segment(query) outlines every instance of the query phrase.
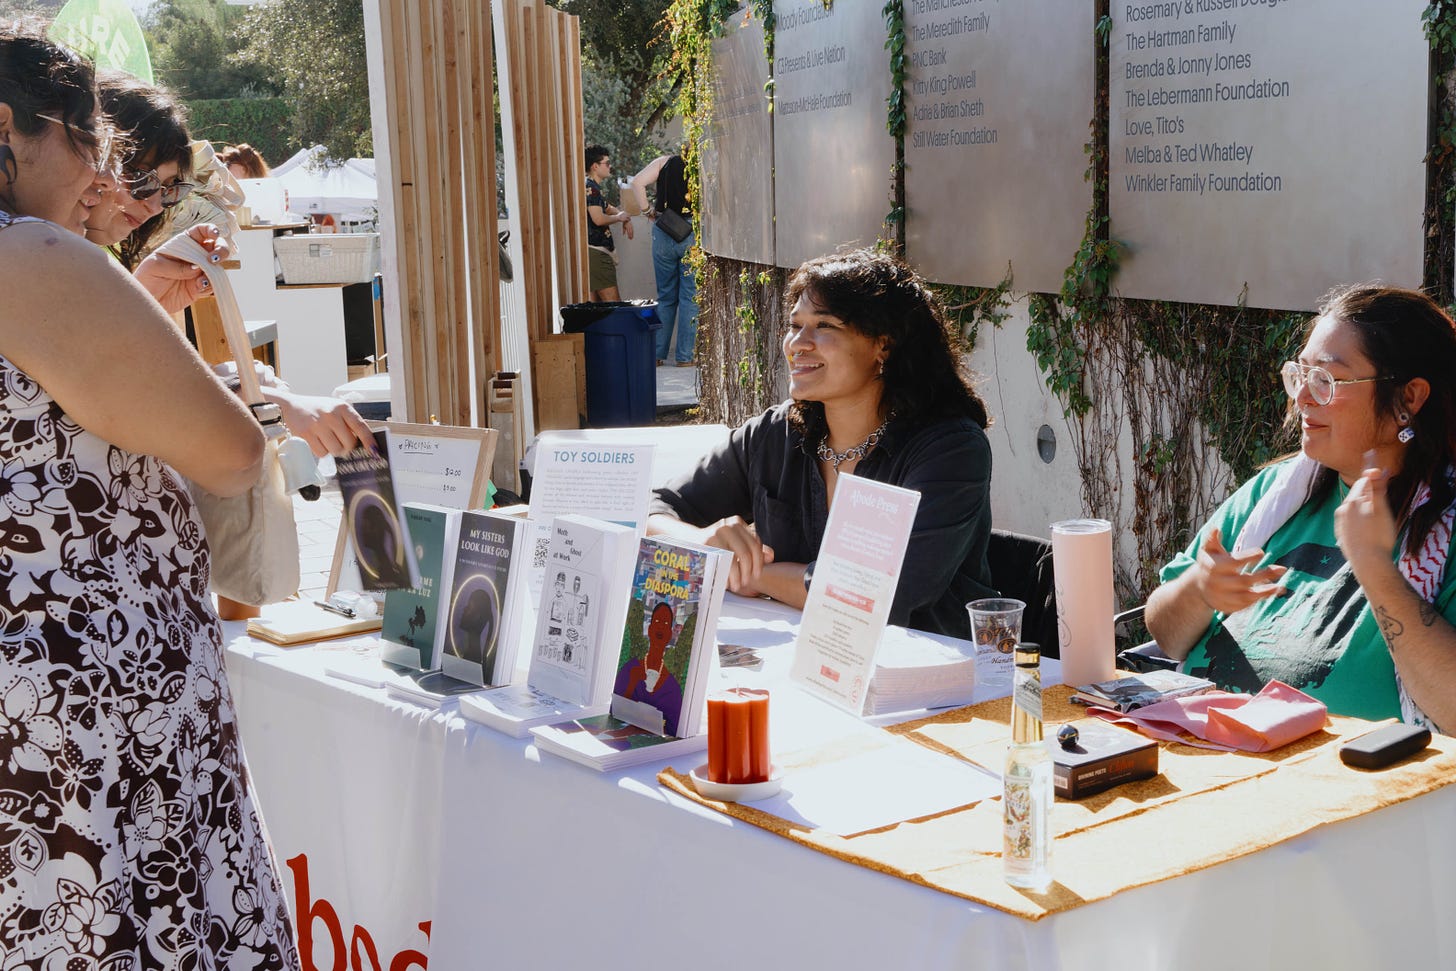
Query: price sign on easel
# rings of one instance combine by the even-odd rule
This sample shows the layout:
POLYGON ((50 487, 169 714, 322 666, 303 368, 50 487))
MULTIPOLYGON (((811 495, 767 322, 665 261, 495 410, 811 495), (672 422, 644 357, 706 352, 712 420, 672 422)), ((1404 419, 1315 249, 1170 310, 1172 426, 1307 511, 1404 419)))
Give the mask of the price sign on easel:
MULTIPOLYGON (((388 422, 378 426, 388 431, 390 465, 396 494, 401 502, 421 502, 461 509, 480 509, 486 506, 489 476, 498 434, 494 429, 388 422)), ((329 596, 337 590, 359 590, 361 586, 357 560, 345 521, 341 521, 328 586, 329 596)))

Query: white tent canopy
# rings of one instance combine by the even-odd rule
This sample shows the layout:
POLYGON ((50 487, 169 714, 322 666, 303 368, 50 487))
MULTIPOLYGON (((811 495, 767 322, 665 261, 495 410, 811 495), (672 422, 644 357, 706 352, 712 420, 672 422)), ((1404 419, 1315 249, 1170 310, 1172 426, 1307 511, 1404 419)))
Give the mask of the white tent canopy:
POLYGON ((319 164, 317 159, 325 156, 320 146, 310 150, 302 150, 271 170, 289 194, 289 210, 296 213, 311 214, 329 213, 346 218, 371 218, 377 206, 378 194, 373 158, 354 158, 340 164, 330 163, 319 164))

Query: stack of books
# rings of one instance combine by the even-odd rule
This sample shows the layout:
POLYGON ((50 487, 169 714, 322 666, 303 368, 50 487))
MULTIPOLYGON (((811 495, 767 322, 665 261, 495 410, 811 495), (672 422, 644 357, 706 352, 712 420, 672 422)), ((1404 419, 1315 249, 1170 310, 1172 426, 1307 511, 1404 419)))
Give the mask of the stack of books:
POLYGON ((923 709, 965 705, 972 702, 975 685, 975 648, 972 643, 947 636, 887 625, 884 630, 875 659, 875 669, 866 697, 863 715, 868 716, 923 709))
POLYGON ((573 515, 555 516, 546 557, 546 580, 541 593, 526 683, 507 684, 464 696, 459 704, 462 715, 514 737, 525 737, 533 727, 557 721, 595 716, 607 712, 626 615, 637 538, 633 528, 573 515))
POLYGON ((710 672, 717 659, 715 632, 728 578, 731 553, 656 536, 640 540, 620 648, 613 665, 614 675, 609 715, 538 726, 531 730, 539 749, 601 771, 703 751, 708 743, 702 722, 710 672))

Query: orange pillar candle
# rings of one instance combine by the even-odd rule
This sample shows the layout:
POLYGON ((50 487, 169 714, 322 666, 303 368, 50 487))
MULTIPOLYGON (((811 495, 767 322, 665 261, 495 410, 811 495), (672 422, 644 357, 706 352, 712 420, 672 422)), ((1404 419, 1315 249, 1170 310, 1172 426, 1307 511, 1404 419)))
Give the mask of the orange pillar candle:
POLYGON ((708 700, 708 778, 717 783, 740 784, 766 781, 771 773, 771 757, 768 721, 769 692, 761 689, 732 688, 708 700))

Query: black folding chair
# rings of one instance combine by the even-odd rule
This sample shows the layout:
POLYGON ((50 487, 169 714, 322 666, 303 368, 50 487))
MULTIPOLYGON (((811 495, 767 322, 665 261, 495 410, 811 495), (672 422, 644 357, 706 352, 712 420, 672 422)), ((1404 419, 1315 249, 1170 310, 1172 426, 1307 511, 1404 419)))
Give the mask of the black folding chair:
POLYGON ((992 529, 988 544, 987 557, 993 586, 1005 597, 1021 600, 1027 605, 1023 614, 1022 640, 1039 644, 1044 656, 1059 657, 1059 641, 1051 545, 1048 540, 1003 530, 992 529))

